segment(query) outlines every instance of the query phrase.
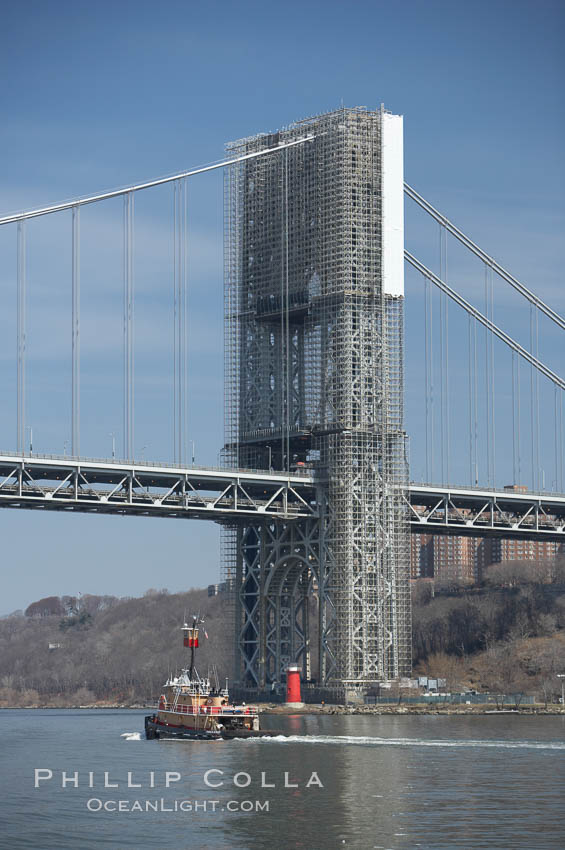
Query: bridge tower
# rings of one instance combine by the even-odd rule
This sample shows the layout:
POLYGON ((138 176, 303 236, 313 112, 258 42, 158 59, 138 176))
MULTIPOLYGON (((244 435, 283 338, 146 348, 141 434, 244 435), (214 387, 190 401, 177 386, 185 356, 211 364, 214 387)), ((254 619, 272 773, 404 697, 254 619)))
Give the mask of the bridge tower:
POLYGON ((409 584, 409 525, 403 495, 409 483, 403 426, 403 119, 382 109, 345 108, 298 122, 279 132, 246 138, 227 145, 230 158, 296 140, 297 145, 227 167, 225 181, 225 297, 226 463, 231 466, 279 470, 314 469, 320 519, 289 523, 263 522, 224 530, 224 574, 234 592, 237 679, 256 688, 280 680, 289 661, 302 666, 304 677, 320 683, 361 689, 411 672, 411 626, 409 584))

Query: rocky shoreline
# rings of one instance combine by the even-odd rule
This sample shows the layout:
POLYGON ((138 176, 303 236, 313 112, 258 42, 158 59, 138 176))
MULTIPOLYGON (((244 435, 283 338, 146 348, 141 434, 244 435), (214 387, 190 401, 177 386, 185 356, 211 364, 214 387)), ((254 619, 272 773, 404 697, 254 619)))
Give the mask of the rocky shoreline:
MULTIPOLYGON (((542 715, 565 715, 565 708, 557 704, 541 705, 526 705, 515 708, 498 708, 492 704, 469 705, 449 704, 437 704, 433 706, 424 704, 343 705, 321 704, 306 704, 302 707, 290 706, 278 703, 253 703, 258 705, 260 713, 267 715, 372 715, 376 716, 385 715, 487 715, 491 716, 499 714, 542 715)), ((37 704, 22 706, 0 705, 0 710, 30 709, 47 710, 130 710, 149 711, 153 706, 136 703, 93 703, 95 704, 58 706, 37 704)))
POLYGON ((346 706, 340 705, 306 705, 302 708, 290 707, 283 705, 268 704, 260 706, 260 713, 278 715, 426 715, 480 715, 509 714, 532 715, 565 715, 565 710, 559 705, 526 705, 515 708, 497 708, 493 704, 471 705, 437 705, 415 704, 405 705, 399 704, 346 706))

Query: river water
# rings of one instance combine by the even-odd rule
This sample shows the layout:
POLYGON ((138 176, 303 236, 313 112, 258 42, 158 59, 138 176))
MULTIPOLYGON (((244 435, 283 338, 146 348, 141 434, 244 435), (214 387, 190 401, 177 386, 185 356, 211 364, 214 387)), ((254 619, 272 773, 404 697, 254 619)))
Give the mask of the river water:
POLYGON ((262 719, 262 727, 289 732, 292 737, 223 742, 184 742, 144 741, 142 711, 5 710, 0 712, 1 749, 0 806, 0 847, 12 850, 90 850, 94 848, 198 848, 202 850, 303 850, 395 848, 491 848, 539 850, 565 847, 565 717, 501 716, 269 716, 262 719))

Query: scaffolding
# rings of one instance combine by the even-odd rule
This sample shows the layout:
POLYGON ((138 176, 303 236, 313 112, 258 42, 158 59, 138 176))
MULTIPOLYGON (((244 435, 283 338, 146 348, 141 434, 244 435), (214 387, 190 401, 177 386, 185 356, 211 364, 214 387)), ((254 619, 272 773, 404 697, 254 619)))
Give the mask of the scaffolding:
POLYGON ((289 471, 304 467, 316 470, 319 519, 291 524, 268 522, 224 530, 224 575, 234 588, 233 604, 238 680, 259 688, 280 680, 289 661, 301 663, 305 677, 326 684, 360 688, 408 674, 411 668, 411 631, 409 585, 409 527, 405 495, 408 483, 403 415, 403 295, 383 284, 383 125, 389 113, 361 108, 344 108, 296 123, 280 132, 249 137, 227 145, 229 158, 252 153, 311 134, 313 140, 225 168, 225 458, 228 465, 289 471), (314 630, 308 597, 318 600, 318 614, 314 630))

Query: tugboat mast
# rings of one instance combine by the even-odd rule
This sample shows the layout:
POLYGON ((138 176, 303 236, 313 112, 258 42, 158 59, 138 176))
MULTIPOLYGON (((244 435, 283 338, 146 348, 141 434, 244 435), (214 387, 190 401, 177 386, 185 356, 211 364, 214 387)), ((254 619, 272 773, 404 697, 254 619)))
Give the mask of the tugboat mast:
POLYGON ((197 641, 197 637, 198 631, 196 628, 197 619, 193 616, 193 623, 192 634, 190 642, 191 653, 190 672, 190 680, 193 680, 194 667, 195 651, 195 643, 197 641), (196 641, 195 640, 195 633, 196 635, 196 641))
POLYGON ((198 616, 193 616, 192 628, 185 622, 182 627, 185 647, 189 647, 191 651, 191 655, 189 677, 192 683, 194 672, 195 649, 199 646, 198 637, 198 616))

